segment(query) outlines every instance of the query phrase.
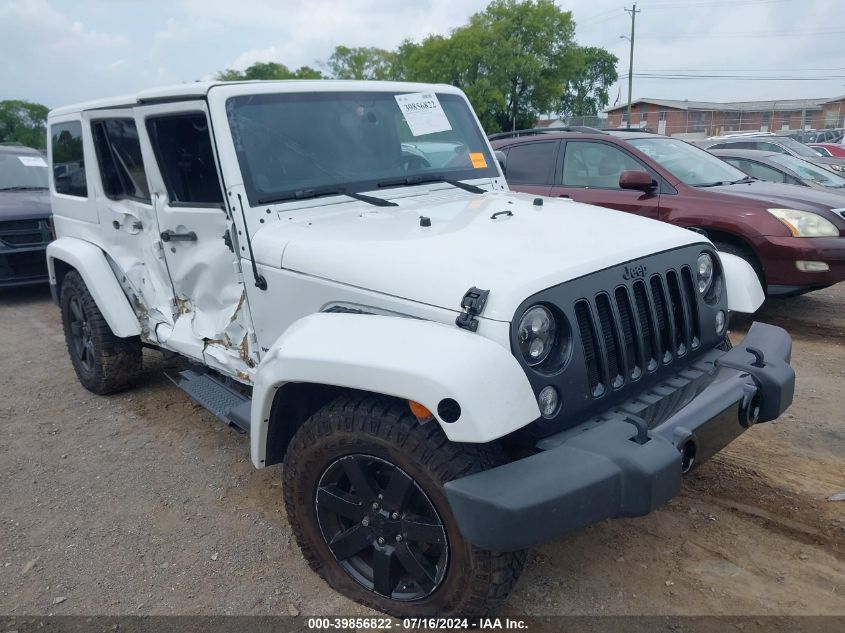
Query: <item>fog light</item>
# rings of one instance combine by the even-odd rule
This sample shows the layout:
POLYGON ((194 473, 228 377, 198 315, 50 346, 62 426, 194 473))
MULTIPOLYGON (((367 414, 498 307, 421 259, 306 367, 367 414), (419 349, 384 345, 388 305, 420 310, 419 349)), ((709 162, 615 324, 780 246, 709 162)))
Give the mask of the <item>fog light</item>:
POLYGON ((538 396, 538 406, 543 417, 550 418, 554 415, 558 408, 559 398, 557 390, 551 386, 545 386, 540 392, 538 396))
POLYGON ((715 326, 717 335, 721 336, 725 333, 726 325, 727 321, 725 312, 721 310, 717 312, 715 319, 715 326))
POLYGON ((818 261, 809 261, 797 260, 796 265, 797 269, 802 272, 829 272, 830 268, 827 263, 818 261))

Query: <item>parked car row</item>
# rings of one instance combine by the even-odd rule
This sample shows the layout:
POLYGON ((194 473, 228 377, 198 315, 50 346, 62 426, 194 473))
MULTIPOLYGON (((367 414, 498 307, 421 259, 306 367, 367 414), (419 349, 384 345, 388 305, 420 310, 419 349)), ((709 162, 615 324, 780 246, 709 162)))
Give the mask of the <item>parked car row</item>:
POLYGON ((744 135, 742 136, 729 136, 709 138, 705 140, 693 141, 698 146, 708 150, 723 149, 733 149, 760 150, 781 153, 799 157, 840 173, 845 173, 845 157, 831 155, 826 156, 789 136, 785 135, 772 135, 760 136, 744 135))
POLYGON ((817 182, 818 172, 831 176, 823 182, 838 187, 843 178, 817 165, 825 161, 792 138, 772 136, 761 139, 738 137, 703 143, 709 147, 777 147, 765 154, 793 158, 796 154, 805 159, 804 169, 777 184, 762 180, 683 140, 647 133, 619 130, 604 132, 547 131, 494 136, 493 147, 502 152, 500 156, 509 185, 514 189, 542 195, 558 196, 661 220, 705 233, 721 251, 737 255, 752 265, 768 295, 793 296, 832 285, 845 279, 845 199, 829 187, 799 186, 817 182))

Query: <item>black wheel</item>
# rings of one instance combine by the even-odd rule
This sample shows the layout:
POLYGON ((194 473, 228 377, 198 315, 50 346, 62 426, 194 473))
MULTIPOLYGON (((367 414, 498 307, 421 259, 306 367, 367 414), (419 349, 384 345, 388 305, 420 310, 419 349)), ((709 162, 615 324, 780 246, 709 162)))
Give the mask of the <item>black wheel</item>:
POLYGON ((65 336, 70 357, 79 380, 86 389, 101 395, 123 389, 130 385, 141 369, 142 355, 141 343, 139 337, 121 338, 114 335, 78 272, 70 270, 64 278, 61 286, 60 305, 65 336))
POLYGON ((497 607, 515 583, 525 562, 525 552, 498 553, 478 548, 461 538, 442 488, 446 481, 494 466, 502 459, 491 447, 450 443, 435 421, 422 426, 410 412, 406 402, 366 395, 345 395, 323 407, 297 431, 287 451, 284 466, 284 497, 289 520, 303 553, 312 568, 335 589, 358 602, 396 616, 482 616, 497 607))
POLYGON ((767 290, 767 286, 764 272, 760 263, 755 254, 748 248, 729 242, 713 242, 718 251, 735 255, 745 260, 752 268, 755 272, 765 293, 767 290))

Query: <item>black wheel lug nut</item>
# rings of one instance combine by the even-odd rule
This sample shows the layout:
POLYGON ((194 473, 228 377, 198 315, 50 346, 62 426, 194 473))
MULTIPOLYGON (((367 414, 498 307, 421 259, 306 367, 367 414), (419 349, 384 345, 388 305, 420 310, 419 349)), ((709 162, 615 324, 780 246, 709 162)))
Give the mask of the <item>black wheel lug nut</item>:
POLYGON ((393 512, 391 516, 391 517, 393 520, 397 520, 399 516, 398 512, 393 512))
POLYGON ((378 511, 380 506, 379 505, 376 501, 372 504, 372 508, 374 511, 378 511))
POLYGON ((384 537, 380 537, 378 538, 378 542, 380 545, 384 545, 385 541, 384 537))

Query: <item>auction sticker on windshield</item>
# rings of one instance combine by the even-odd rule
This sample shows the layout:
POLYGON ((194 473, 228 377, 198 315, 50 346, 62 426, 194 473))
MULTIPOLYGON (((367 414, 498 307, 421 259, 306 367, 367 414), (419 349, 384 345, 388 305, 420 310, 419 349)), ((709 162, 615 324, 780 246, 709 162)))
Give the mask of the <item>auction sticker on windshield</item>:
POLYGON ((485 157, 482 152, 470 152, 469 155, 473 168, 478 169, 483 169, 487 167, 487 162, 485 157))
POLYGON ((431 93, 411 93, 409 94, 395 95, 396 100, 413 136, 418 136, 452 130, 451 126, 435 94, 431 93))
POLYGON ((26 166, 46 167, 47 165, 43 158, 39 156, 18 156, 19 160, 26 166))

